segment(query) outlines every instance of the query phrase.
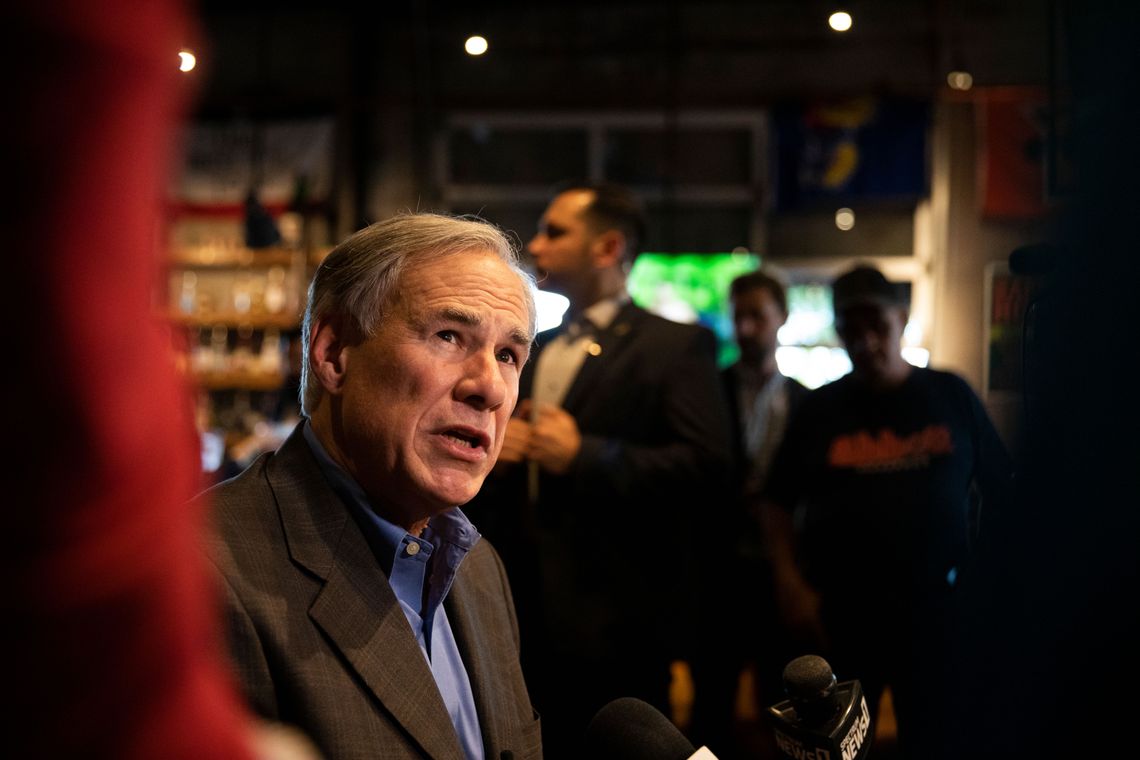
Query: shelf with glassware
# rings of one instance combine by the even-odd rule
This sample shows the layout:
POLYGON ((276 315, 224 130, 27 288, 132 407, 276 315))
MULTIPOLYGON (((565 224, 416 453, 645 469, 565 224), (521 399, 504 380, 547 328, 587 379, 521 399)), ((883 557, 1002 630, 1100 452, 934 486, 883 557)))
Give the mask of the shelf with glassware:
POLYGON ((204 118, 186 126, 185 161, 168 191, 160 233, 167 255, 156 308, 168 324, 185 377, 197 387, 197 424, 203 439, 203 467, 211 473, 244 463, 274 441, 279 429, 293 426, 299 412, 297 395, 301 317, 309 277, 325 245, 334 239, 341 198, 334 160, 336 118, 272 120, 253 114, 236 119, 204 118))
POLYGON ((202 390, 218 390, 229 388, 256 391, 276 390, 284 382, 288 368, 288 333, 299 329, 303 290, 307 279, 307 257, 303 250, 280 248, 254 249, 217 243, 209 245, 174 250, 169 260, 167 316, 172 323, 182 328, 185 336, 186 368, 202 390))
POLYGON ((310 266, 311 252, 300 246, 284 246, 255 249, 233 243, 234 236, 205 237, 192 245, 172 245, 167 261, 165 302, 160 306, 173 330, 177 344, 176 361, 198 390, 198 425, 203 441, 203 470, 218 476, 229 475, 266 447, 273 449, 284 431, 291 428, 300 414, 297 396, 301 315, 310 266))

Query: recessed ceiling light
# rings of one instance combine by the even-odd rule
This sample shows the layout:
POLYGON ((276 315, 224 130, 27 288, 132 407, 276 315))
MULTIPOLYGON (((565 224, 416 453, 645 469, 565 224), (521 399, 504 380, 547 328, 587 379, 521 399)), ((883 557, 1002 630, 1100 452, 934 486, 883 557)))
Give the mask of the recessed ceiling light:
POLYGON ((842 231, 847 231, 853 228, 855 224, 855 213, 849 208, 844 207, 837 210, 835 217, 835 223, 838 229, 842 231))
POLYGON ((853 20, 850 14, 844 11, 836 11, 830 15, 828 22, 830 27, 837 32, 845 32, 852 28, 853 20))
POLYGON ((964 91, 971 89, 973 82, 972 75, 968 72, 959 70, 949 72, 947 78, 947 82, 950 88, 955 90, 964 91))
POLYGON ((466 40, 464 46, 465 50, 469 55, 476 56, 484 54, 488 49, 488 42, 484 37, 477 35, 473 35, 466 40))

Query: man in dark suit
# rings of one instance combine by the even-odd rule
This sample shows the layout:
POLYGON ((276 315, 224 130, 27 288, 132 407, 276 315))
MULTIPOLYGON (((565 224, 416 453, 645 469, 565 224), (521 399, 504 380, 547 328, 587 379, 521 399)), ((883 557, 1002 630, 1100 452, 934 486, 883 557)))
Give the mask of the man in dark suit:
POLYGON ((691 666, 696 687, 692 733, 697 740, 717 749, 721 757, 733 757, 746 752, 738 745, 733 727, 737 691, 742 670, 749 662, 754 668, 757 702, 768 705, 783 698, 781 670, 797 652, 780 630, 772 586, 772 576, 759 526, 758 499, 790 416, 809 390, 798 382, 781 374, 777 364, 778 332, 788 319, 786 286, 768 271, 756 270, 734 278, 729 289, 736 342, 740 351, 739 360, 721 372, 734 434, 736 469, 730 523, 734 554, 731 559, 732 574, 740 583, 730 585, 716 582, 717 575, 726 571, 719 566, 702 582, 711 594, 721 593, 719 607, 729 607, 739 598, 741 585, 747 589, 745 603, 738 605, 738 624, 725 632, 706 629, 691 666))
POLYGON ((701 561, 716 561, 718 539, 711 533, 703 540, 694 528, 717 529, 696 513, 716 505, 710 490, 727 474, 730 452, 727 413, 716 373, 714 336, 704 328, 667 321, 632 305, 625 289, 626 274, 645 226, 636 200, 623 188, 597 186, 571 188, 557 195, 543 214, 538 234, 529 244, 541 287, 566 295, 570 302, 563 328, 538 337, 535 359, 522 377, 520 411, 511 421, 497 471, 480 498, 480 514, 502 510, 508 492, 521 512, 498 517, 505 528, 527 531, 506 561, 526 614, 524 662, 543 718, 546 753, 573 753, 592 714, 614 697, 637 696, 667 712, 671 660, 685 655, 683 630, 692 624, 692 550, 710 551, 701 561), (529 557, 516 549, 525 544, 533 550, 529 557))
POLYGON ((304 322, 303 403, 305 418, 277 452, 260 457, 241 475, 209 491, 217 512, 217 535, 211 551, 226 585, 228 630, 238 676, 252 705, 262 716, 303 728, 328 758, 541 758, 539 728, 519 665, 519 637, 511 594, 499 557, 457 507, 474 496, 498 454, 517 397, 519 377, 533 337, 534 307, 527 276, 518 269, 514 251, 498 231, 483 223, 424 214, 399 217, 356 232, 333 251, 314 275, 304 322))

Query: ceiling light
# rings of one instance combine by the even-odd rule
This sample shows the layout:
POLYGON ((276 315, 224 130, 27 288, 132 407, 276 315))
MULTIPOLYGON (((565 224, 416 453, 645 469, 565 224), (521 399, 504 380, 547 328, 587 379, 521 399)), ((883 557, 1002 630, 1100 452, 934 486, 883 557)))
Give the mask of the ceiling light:
POLYGON ((955 90, 964 91, 971 89, 973 82, 972 75, 968 72, 960 70, 950 71, 947 77, 947 82, 950 88, 955 90))
POLYGON ((846 32, 852 27, 853 21, 850 14, 844 11, 836 11, 830 15, 828 22, 830 27, 837 32, 846 32))
POLYGON ((476 56, 484 54, 488 48, 488 42, 483 36, 473 35, 466 40, 464 46, 465 50, 469 55, 476 56))
POLYGON ((855 224, 855 213, 849 208, 844 207, 837 210, 835 217, 835 223, 838 229, 842 231, 847 231, 853 228, 855 224))

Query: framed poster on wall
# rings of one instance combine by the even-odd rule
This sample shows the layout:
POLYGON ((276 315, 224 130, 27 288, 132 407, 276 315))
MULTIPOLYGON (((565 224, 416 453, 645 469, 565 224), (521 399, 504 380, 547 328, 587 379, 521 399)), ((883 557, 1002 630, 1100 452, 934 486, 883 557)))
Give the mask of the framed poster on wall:
POLYGON ((1025 388, 1025 365, 1024 342, 1026 315, 1040 286, 1040 278, 1012 273, 1004 260, 987 264, 985 278, 984 353, 982 398, 996 426, 1009 447, 1016 443, 1020 429, 1025 388))
POLYGON ((985 355, 983 377, 983 387, 986 400, 993 393, 1020 393, 1022 389, 1022 337, 1025 310, 1028 305, 1030 293, 1028 279, 1011 273, 1006 262, 992 262, 987 266, 985 281, 985 296, 986 312, 984 322, 984 335, 985 355))

